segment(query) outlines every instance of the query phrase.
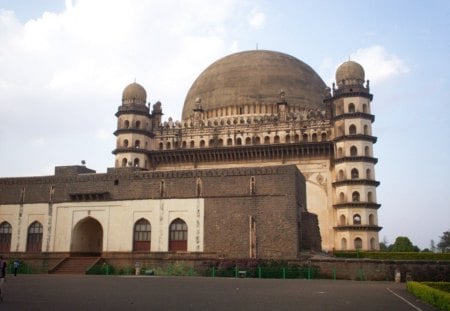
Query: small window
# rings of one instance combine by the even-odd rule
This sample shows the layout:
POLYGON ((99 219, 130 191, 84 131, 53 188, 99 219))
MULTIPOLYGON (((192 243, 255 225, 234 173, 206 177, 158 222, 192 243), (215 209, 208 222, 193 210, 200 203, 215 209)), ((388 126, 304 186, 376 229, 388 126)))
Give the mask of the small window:
POLYGON ((171 143, 169 142, 166 143, 166 148, 167 150, 171 149, 171 143))
POLYGON ((349 130, 349 134, 351 135, 355 135, 356 133, 356 127, 353 123, 351 126, 350 124, 349 130))
POLYGON ((191 140, 190 143, 190 148, 194 148, 195 147, 195 143, 194 140, 191 140))
POLYGON ((317 135, 318 134, 314 133, 312 135, 312 140, 313 142, 317 142, 317 135))
POLYGON ((245 144, 248 145, 252 144, 251 143, 251 138, 249 137, 248 136, 245 140, 245 144))
POLYGON ((340 148, 339 146, 338 150, 337 154, 338 152, 338 156, 339 158, 343 157, 343 150, 341 146, 340 148))
POLYGON ((201 197, 202 195, 202 181, 199 177, 196 181, 196 195, 197 197, 201 197))
POLYGON ((360 238, 356 238, 354 241, 354 245, 355 249, 362 249, 362 239, 360 238))
POLYGON ((371 180, 372 178, 371 170, 370 169, 366 169, 366 179, 371 180))
POLYGON ((136 121, 135 125, 136 129, 140 129, 141 123, 140 121, 136 121))
POLYGON ((259 145, 261 142, 261 140, 259 136, 256 136, 254 142, 255 144, 259 145))
POLYGON ((350 103, 348 106, 348 109, 349 113, 354 113, 355 111, 355 105, 354 103, 350 103))
POLYGON ((239 136, 236 140, 236 145, 242 145, 242 140, 239 136))
POLYGON ((275 144, 279 144, 280 142, 280 138, 277 134, 274 138, 274 142, 275 144))
POLYGON ((144 219, 139 219, 135 224, 134 228, 134 232, 133 251, 150 251, 151 245, 151 226, 148 220, 144 219))
POLYGON ((358 179, 359 177, 359 173, 358 169, 354 168, 351 170, 351 179, 358 179))
POLYGON ((127 120, 125 120, 124 123, 124 127, 128 129, 130 126, 130 122, 127 120))
POLYGON ((368 192, 367 195, 367 201, 369 202, 373 202, 373 196, 372 192, 368 192))
POLYGON ((232 138, 228 138, 227 141, 227 146, 232 146, 232 138))
POLYGON ((141 140, 136 140, 135 143, 135 148, 138 149, 139 149, 141 144, 140 141, 141 140))
POLYGON ((357 156, 357 150, 356 146, 351 146, 350 151, 350 155, 353 156, 357 156))
POLYGON ((162 142, 160 142, 159 145, 159 150, 163 150, 163 146, 164 146, 162 142))
POLYGON ((321 135, 321 141, 324 142, 327 140, 327 135, 324 131, 321 135))
POLYGON ((205 141, 203 140, 200 141, 200 146, 201 148, 205 147, 205 141))
POLYGON ((133 163, 134 167, 139 167, 140 161, 138 158, 135 158, 133 163))
POLYGON ((188 229, 186 223, 182 220, 178 218, 177 218, 170 224, 169 229, 169 251, 187 251, 187 245, 188 229))
POLYGON ((345 203, 345 195, 342 191, 339 195, 339 202, 341 203, 345 203))
POLYGON ((294 142, 297 143, 299 142, 300 138, 298 134, 295 134, 294 138, 294 142))
POLYGON ((308 134, 304 133, 306 134, 303 134, 303 141, 307 142, 308 140, 308 134))
POLYGON ((346 224, 346 219, 345 215, 341 215, 340 218, 340 224, 341 226, 345 226, 346 224))
POLYGON ((43 227, 41 223, 37 221, 35 221, 30 225, 28 229, 27 244, 26 251, 34 253, 43 251, 42 250, 42 243, 43 231, 43 227))
POLYGON ((375 221, 374 220, 375 218, 373 214, 370 214, 369 217, 369 225, 375 225, 375 221))
POLYGON ((123 142, 123 144, 124 148, 128 148, 129 144, 129 142, 126 138, 123 142))
POLYGON ((270 137, 269 136, 265 136, 264 140, 264 144, 270 144, 270 137))
POLYGON ((352 193, 352 202, 360 202, 360 196, 359 192, 356 191, 352 193))
POLYGON ((291 137, 290 139, 290 135, 286 135, 285 140, 286 143, 290 143, 291 137))
POLYGON ((359 214, 355 214, 353 217, 353 224, 356 225, 360 225, 361 223, 361 216, 359 214))
POLYGON ((370 156, 370 148, 367 146, 366 145, 364 150, 365 156, 370 156))
POLYGON ((339 170, 338 175, 338 180, 344 180, 344 174, 343 170, 339 170))
POLYGON ((346 238, 342 238, 341 241, 341 249, 343 250, 347 250, 347 242, 346 238))
POLYGON ((9 253, 11 248, 11 241, 12 229, 11 225, 7 222, 2 222, 0 225, 0 253, 9 253))
POLYGON ((123 158, 122 161, 122 167, 126 167, 128 162, 126 158, 123 158))
POLYGON ((369 135, 368 125, 364 125, 363 129, 364 133, 364 135, 369 135))

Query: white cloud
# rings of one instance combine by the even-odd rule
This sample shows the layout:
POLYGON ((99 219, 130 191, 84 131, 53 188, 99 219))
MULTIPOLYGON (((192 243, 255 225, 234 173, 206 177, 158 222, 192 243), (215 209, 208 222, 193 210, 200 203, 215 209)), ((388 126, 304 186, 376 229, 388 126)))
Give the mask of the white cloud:
POLYGON ((253 10, 249 16, 248 18, 248 22, 251 27, 255 29, 262 29, 265 25, 266 16, 265 15, 263 12, 255 10, 253 10))
POLYGON ((367 48, 362 48, 351 54, 350 58, 363 66, 366 74, 366 79, 369 79, 374 82, 380 83, 398 75, 410 72, 406 63, 407 62, 396 55, 392 53, 388 53, 383 46, 372 46, 367 48))

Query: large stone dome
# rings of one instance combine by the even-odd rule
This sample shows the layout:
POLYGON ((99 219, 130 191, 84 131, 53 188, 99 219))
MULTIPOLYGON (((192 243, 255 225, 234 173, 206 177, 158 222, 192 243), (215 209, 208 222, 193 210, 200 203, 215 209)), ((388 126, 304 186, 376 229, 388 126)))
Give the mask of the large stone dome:
POLYGON ((359 63, 349 60, 340 65, 336 71, 336 81, 338 86, 346 84, 364 84, 365 74, 363 67, 359 63))
POLYGON ((296 106, 302 108, 322 108, 326 85, 314 70, 306 64, 292 56, 274 51, 255 50, 242 52, 230 55, 216 61, 203 71, 190 88, 185 100, 182 115, 183 120, 188 119, 196 105, 196 99, 200 97, 202 108, 207 111, 212 109, 258 103, 274 104, 280 100, 280 90, 284 91, 286 100, 290 106, 296 106))
POLYGON ((139 84, 135 82, 134 82, 125 87, 122 94, 122 100, 124 104, 138 104, 145 105, 146 103, 147 94, 145 89, 139 84))

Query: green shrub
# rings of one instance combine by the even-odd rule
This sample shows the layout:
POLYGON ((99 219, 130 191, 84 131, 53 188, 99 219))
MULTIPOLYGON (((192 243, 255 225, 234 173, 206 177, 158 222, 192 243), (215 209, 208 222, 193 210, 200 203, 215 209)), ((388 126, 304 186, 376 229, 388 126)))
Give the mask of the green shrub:
POLYGON ((421 284, 424 284, 433 288, 450 293, 450 282, 424 282, 421 284))
POLYGON ((450 261, 450 253, 445 253, 411 252, 394 252, 372 251, 358 251, 360 252, 352 251, 339 251, 334 253, 335 257, 346 258, 365 258, 387 260, 446 260, 450 261))
POLYGON ((418 297, 422 300, 442 310, 450 311, 450 293, 431 287, 426 284, 417 282, 407 282, 407 288, 409 292, 418 297))

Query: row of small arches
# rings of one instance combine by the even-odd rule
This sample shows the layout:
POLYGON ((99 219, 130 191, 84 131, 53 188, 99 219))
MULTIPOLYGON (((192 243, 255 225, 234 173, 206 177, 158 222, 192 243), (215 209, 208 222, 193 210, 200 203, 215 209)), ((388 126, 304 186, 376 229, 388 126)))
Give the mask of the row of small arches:
MULTIPOLYGON (((352 168, 351 171, 351 179, 359 179, 360 177, 359 170, 356 168, 352 168)), ((372 178, 372 172, 370 168, 366 169, 365 178, 366 179, 371 180, 372 178)), ((345 180, 345 175, 343 170, 339 170, 338 173, 338 181, 345 180)))
MULTIPOLYGON (((363 245, 363 242, 361 238, 358 237, 353 240, 353 246, 355 250, 362 249, 363 245)), ((348 246, 347 240, 346 238, 342 238, 341 241, 341 249, 343 250, 347 250, 348 246)), ((376 248, 376 239, 372 237, 370 240, 370 250, 375 250, 376 248)))
MULTIPOLYGON (((355 135, 359 134, 370 135, 370 132, 369 127, 366 123, 363 127, 363 129, 362 133, 358 133, 357 127, 355 124, 351 124, 348 129, 348 134, 351 135, 355 135)), ((338 127, 338 136, 340 136, 344 135, 344 130, 343 126, 339 126, 341 127, 338 127)))
MULTIPOLYGON (((355 225, 361 225, 362 223, 362 219, 360 215, 358 214, 354 214, 352 218, 352 224, 355 225)), ((339 221, 339 225, 343 226, 350 225, 347 223, 347 219, 345 215, 340 215, 339 221)), ((375 225, 375 215, 373 214, 369 214, 369 225, 375 225)))
MULTIPOLYGON (((129 148, 130 147, 138 149, 141 148, 142 145, 140 140, 135 140, 133 144, 131 145, 128 139, 124 139, 121 145, 121 147, 125 148, 129 148)), ((145 144, 144 148, 147 149, 148 147, 148 142, 145 142, 145 144)))
MULTIPOLYGON (((358 150, 359 149, 355 146, 353 144, 350 148, 350 156, 357 156, 359 155, 358 150)), ((344 151, 342 147, 339 147, 337 150, 337 157, 339 158, 344 157, 344 151)), ((364 149, 364 156, 370 157, 370 148, 369 146, 365 146, 364 149)))
MULTIPOLYGON (((248 137, 245 138, 237 137, 234 141, 232 137, 225 140, 221 138, 216 140, 212 139, 209 139, 208 146, 233 146, 248 145, 271 144, 276 144, 283 143, 279 135, 275 135, 272 141, 270 136, 265 136, 263 140, 260 136, 248 137)), ((312 133, 311 137, 306 133, 302 135, 302 141, 306 142, 310 141, 311 142, 327 141, 327 133, 323 132, 319 137, 316 133, 312 133)), ((178 142, 170 143, 172 142, 165 142, 167 143, 159 142, 159 150, 174 148, 175 149, 180 148, 180 143, 178 142)), ((284 143, 300 143, 300 137, 297 133, 293 136, 287 134, 284 138, 284 143)), ((197 146, 195 141, 191 140, 189 143, 189 148, 201 147, 199 148, 207 147, 205 140, 200 140, 197 146)), ((188 148, 188 142, 186 141, 181 141, 181 148, 188 148)))
MULTIPOLYGON (((352 102, 348 104, 347 108, 348 113, 355 113, 360 111, 357 111, 356 106, 356 105, 352 102)), ((369 113, 368 109, 368 105, 365 103, 363 103, 362 106, 362 112, 365 113, 369 113)), ((338 115, 343 113, 341 104, 340 106, 339 104, 337 107, 337 113, 338 115)))
MULTIPOLYGON (((358 203, 356 202, 361 202, 361 197, 359 192, 358 191, 354 191, 351 195, 351 202, 358 203)), ((344 192, 340 192, 339 197, 339 202, 342 203, 346 203, 346 199, 345 194, 344 192)), ((367 191, 367 202, 374 202, 373 194, 370 190, 368 193, 367 191)))
MULTIPOLYGON (((169 251, 187 251, 187 244, 188 228, 186 222, 178 217, 177 219, 173 220, 169 226, 169 251)), ((150 251, 151 235, 151 226, 149 221, 143 218, 135 222, 133 233, 133 251, 150 251)), ((28 228, 26 251, 34 253, 43 251, 42 250, 43 225, 39 222, 35 220, 28 228)), ((11 250, 11 246, 12 226, 7 221, 0 223, 0 253, 9 253, 11 250)))

